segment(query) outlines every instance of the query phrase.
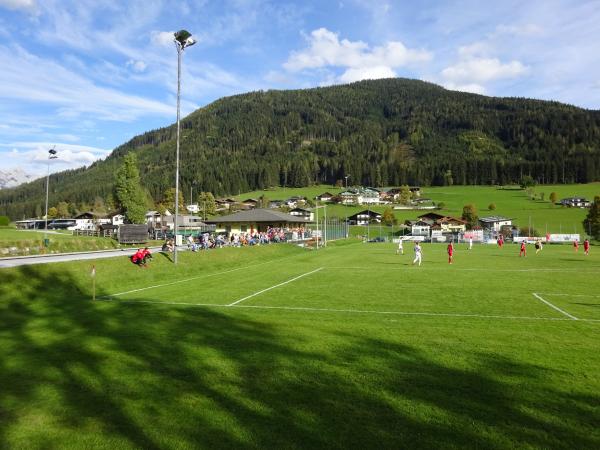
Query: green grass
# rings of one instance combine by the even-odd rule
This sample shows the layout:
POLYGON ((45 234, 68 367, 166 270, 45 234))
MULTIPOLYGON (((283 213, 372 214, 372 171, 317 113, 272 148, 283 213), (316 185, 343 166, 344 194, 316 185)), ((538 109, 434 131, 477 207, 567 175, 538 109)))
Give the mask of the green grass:
POLYGON ((424 245, 424 265, 413 268, 408 245, 404 256, 396 255, 393 244, 366 244, 343 241, 316 252, 280 245, 181 254, 178 266, 159 253, 145 270, 132 265, 126 258, 0 269, 0 448, 489 448, 598 448, 600 444, 600 361, 597 354, 600 335, 600 252, 596 246, 588 258, 567 246, 546 246, 541 254, 519 259, 517 246, 476 246, 471 252, 458 245, 454 265, 447 265, 444 245, 424 245), (96 264, 98 296, 113 296, 92 303, 90 265, 96 264), (581 320, 573 320, 535 298, 534 293, 581 320), (225 306, 247 297, 235 306, 225 306))
MULTIPOLYGON (((102 250, 131 247, 130 245, 121 245, 116 240, 109 238, 86 236, 74 236, 70 231, 48 232, 49 246, 45 247, 43 242, 44 236, 44 231, 17 230, 13 228, 0 228, 0 257, 5 257, 31 255, 50 253, 63 253, 102 250)), ((149 241, 148 245, 154 245, 154 242, 149 241)))
MULTIPOLYGON (((432 199, 436 204, 442 202, 446 205, 442 212, 460 218, 464 204, 474 203, 477 208, 479 216, 500 215, 514 219, 514 223, 522 227, 528 226, 531 217, 532 227, 543 235, 547 232, 552 233, 584 233, 582 222, 587 213, 587 209, 565 208, 551 204, 549 200, 550 192, 556 192, 559 199, 567 197, 581 196, 593 201, 594 195, 600 195, 600 183, 572 185, 550 185, 538 186, 534 189, 537 194, 545 193, 545 201, 529 200, 524 190, 499 189, 493 186, 472 186, 426 187, 422 188, 422 196, 432 199), (496 203, 496 210, 490 211, 487 207, 492 203, 496 203)), ((327 191, 333 194, 340 193, 342 189, 324 185, 305 188, 292 188, 258 191, 242 194, 236 197, 240 200, 248 198, 257 198, 263 194, 270 199, 285 199, 296 195, 310 198, 327 191)), ((366 208, 366 206, 327 205, 327 216, 347 217, 366 208)), ((393 213, 401 223, 408 219, 413 219, 427 211, 409 210, 397 210, 393 213)), ((387 206, 373 206, 371 210, 382 212, 387 206)))

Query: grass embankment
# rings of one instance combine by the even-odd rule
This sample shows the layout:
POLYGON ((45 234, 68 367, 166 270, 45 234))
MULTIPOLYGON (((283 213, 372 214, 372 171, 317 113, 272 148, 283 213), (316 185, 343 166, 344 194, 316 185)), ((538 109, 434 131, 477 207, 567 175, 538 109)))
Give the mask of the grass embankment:
POLYGON ((128 248, 133 246, 119 244, 116 240, 111 238, 84 236, 75 236, 68 232, 48 232, 49 246, 44 246, 44 230, 39 231, 17 230, 13 228, 0 228, 0 257, 35 255, 53 253, 65 253, 115 249, 118 248, 128 248))
POLYGON ((343 242, 317 252, 281 245, 181 254, 178 266, 159 253, 146 270, 132 265, 126 258, 0 269, 0 447, 7 448, 461 448, 600 448, 600 389, 598 347, 600 322, 573 320, 535 298, 531 292, 544 293, 546 300, 581 319, 599 319, 600 254, 584 255, 567 246, 547 246, 540 255, 519 259, 516 246, 476 246, 472 252, 458 246, 454 265, 447 265, 444 245, 425 245, 423 267, 411 267, 412 254, 396 255, 392 244, 350 244, 343 242), (96 264, 98 295, 113 295, 112 300, 91 302, 90 264, 96 264))

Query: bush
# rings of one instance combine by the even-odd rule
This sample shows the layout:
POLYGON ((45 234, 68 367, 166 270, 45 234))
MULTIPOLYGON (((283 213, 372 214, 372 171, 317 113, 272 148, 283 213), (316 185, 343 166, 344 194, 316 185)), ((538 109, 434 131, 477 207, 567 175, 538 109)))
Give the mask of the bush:
POLYGON ((446 206, 444 202, 439 202, 437 205, 438 209, 444 209, 446 206))
POLYGON ((489 210, 492 211, 496 210, 496 206, 495 203, 491 203, 488 207, 489 210))
POLYGON ((10 224, 10 220, 9 217, 5 216, 0 216, 0 226, 8 226, 10 224))

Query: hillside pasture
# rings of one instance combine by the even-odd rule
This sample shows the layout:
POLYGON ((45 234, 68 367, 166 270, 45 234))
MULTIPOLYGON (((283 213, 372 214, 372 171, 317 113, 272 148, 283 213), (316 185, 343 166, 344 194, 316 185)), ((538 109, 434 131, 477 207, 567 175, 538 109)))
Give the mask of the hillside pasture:
MULTIPOLYGON (((536 186, 533 191, 538 195, 544 192, 544 201, 529 199, 525 190, 519 189, 518 186, 501 189, 495 186, 465 186, 423 187, 421 196, 430 199, 437 204, 442 202, 446 205, 440 213, 461 217, 463 206, 471 203, 475 205, 480 217, 500 215, 514 219, 514 223, 521 227, 528 227, 531 219, 532 228, 543 234, 548 233, 584 233, 582 222, 587 213, 586 209, 563 207, 551 204, 549 200, 550 192, 556 192, 559 199, 567 197, 584 197, 591 200, 600 193, 600 182, 574 185, 550 185, 536 186), (492 211, 487 208, 494 202, 496 209, 492 211)), ((324 192, 335 194, 344 190, 326 185, 304 188, 279 188, 271 190, 255 191, 235 196, 239 200, 250 198, 257 198, 263 195, 272 200, 283 200, 293 196, 304 196, 311 199, 324 192)), ((327 216, 344 218, 368 208, 365 206, 351 206, 327 204, 327 216)), ((394 210, 394 214, 399 222, 413 219, 427 211, 419 210, 394 210)), ((387 206, 370 206, 373 211, 382 212, 387 206)), ((319 214, 324 214, 322 209, 319 214)))

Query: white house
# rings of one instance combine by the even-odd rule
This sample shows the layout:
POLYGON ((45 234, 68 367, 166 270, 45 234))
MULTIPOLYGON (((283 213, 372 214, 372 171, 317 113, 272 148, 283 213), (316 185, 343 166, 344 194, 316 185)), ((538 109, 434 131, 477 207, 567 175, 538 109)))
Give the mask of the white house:
POLYGON ((111 217, 111 221, 112 225, 116 225, 117 226, 125 223, 125 215, 118 213, 116 214, 115 214, 111 217))
POLYGON ((410 221, 411 231, 411 236, 424 236, 429 237, 431 230, 431 224, 427 222, 422 220, 416 221, 410 221))
POLYGON ((287 213, 291 215, 307 221, 313 221, 314 217, 314 213, 311 211, 307 209, 299 208, 294 208, 287 213))
POLYGON ((479 219, 480 225, 481 223, 482 228, 495 231, 497 232, 501 231, 501 226, 512 226, 512 219, 507 218, 502 216, 491 216, 485 217, 479 219))
POLYGON ((368 210, 364 210, 350 216, 347 218, 350 224, 365 226, 371 223, 381 223, 382 215, 376 212, 368 210))
POLYGON ((591 202, 585 199, 586 198, 576 197, 573 197, 569 198, 565 198, 560 200, 560 204, 564 206, 571 207, 587 208, 591 206, 591 202))

